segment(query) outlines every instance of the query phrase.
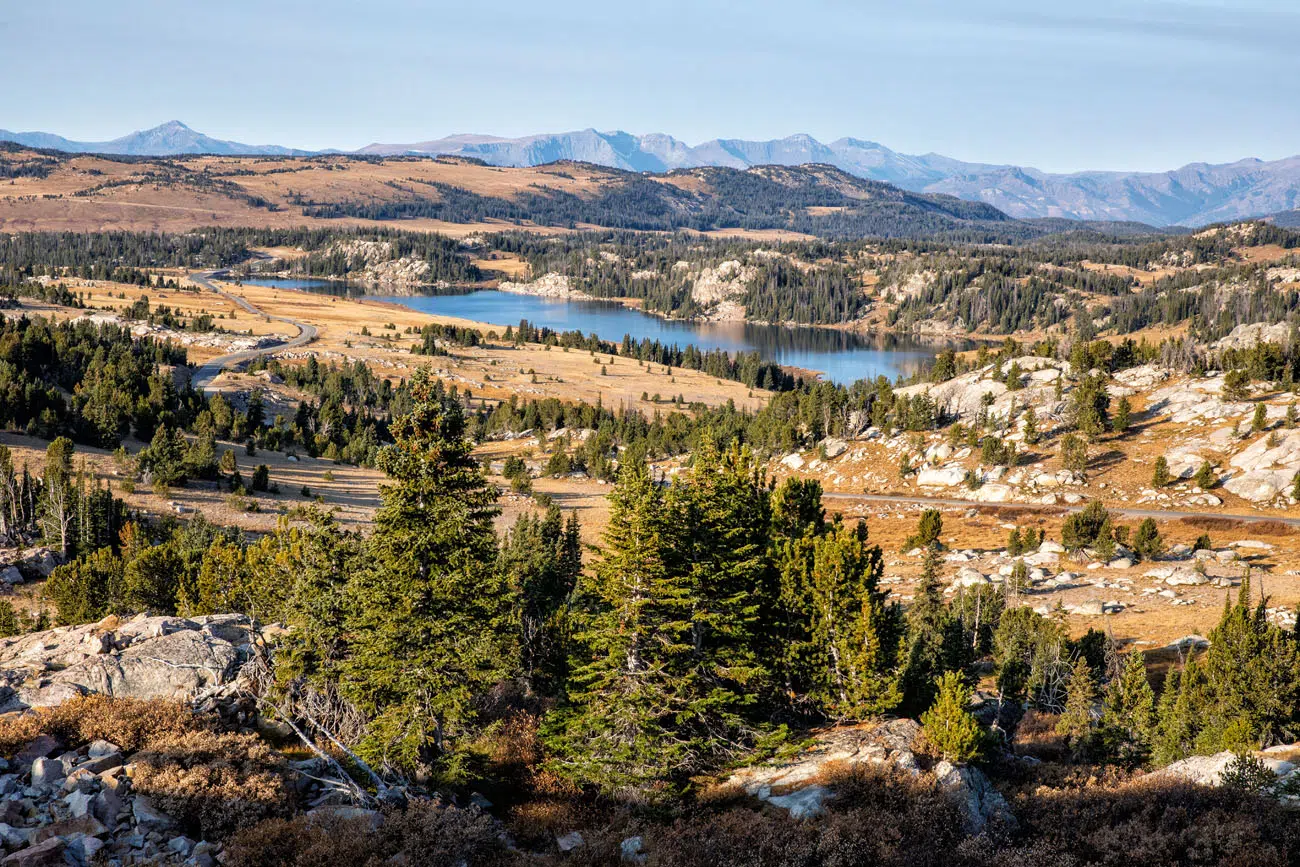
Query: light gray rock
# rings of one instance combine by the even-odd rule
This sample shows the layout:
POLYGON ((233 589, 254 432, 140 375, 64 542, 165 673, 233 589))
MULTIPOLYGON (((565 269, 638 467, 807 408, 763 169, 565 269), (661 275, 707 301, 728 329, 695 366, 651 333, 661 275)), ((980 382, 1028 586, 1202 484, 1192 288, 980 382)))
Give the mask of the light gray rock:
MULTIPOLYGON (((1237 755, 1231 751, 1224 751, 1210 756, 1192 756, 1173 763, 1155 773, 1167 777, 1172 777, 1207 786, 1217 786, 1221 784, 1224 771, 1237 755)), ((1295 770, 1295 764, 1263 753, 1257 755, 1268 769, 1280 778, 1288 775, 1295 770)))
POLYGON ((643 837, 639 836, 635 836, 622 839, 620 846, 620 856, 623 863, 644 864, 647 860, 648 856, 644 849, 643 837))
POLYGON ((90 814, 95 797, 91 793, 79 790, 75 790, 63 798, 63 801, 68 808, 70 815, 75 818, 80 818, 90 814))
POLYGON ((962 808, 966 829, 969 834, 979 834, 993 821, 1011 825, 1015 825, 1015 820, 1005 799, 991 784, 982 772, 971 766, 956 766, 946 761, 941 761, 934 767, 933 774, 938 785, 957 799, 962 808))
POLYGON ((0 583, 12 586, 15 585, 22 585, 25 581, 24 576, 16 566, 9 565, 0 570, 0 583))
POLYGON ((930 468, 921 470, 917 476, 917 485, 924 487, 950 487, 958 485, 964 481, 966 473, 965 468, 958 466, 930 468))
POLYGON ((172 828, 175 824, 174 820, 155 806, 147 796, 136 794, 132 799, 132 816, 139 830, 145 833, 155 832, 164 832, 172 828))
POLYGON ((572 831, 556 839, 557 846, 561 853, 566 853, 582 847, 585 843, 584 839, 578 831, 572 831))
POLYGON ((784 795, 768 797, 767 801, 774 806, 787 810, 792 819, 807 819, 816 817, 825 812, 825 803, 833 797, 833 793, 827 787, 815 784, 784 795))
POLYGON ((61 760, 44 757, 38 757, 33 762, 31 768, 31 786, 36 787, 52 786, 66 777, 66 772, 61 760))
POLYGON ((241 615, 220 615, 190 619, 167 617, 138 617, 123 624, 105 623, 54 629, 0 640, 0 713, 57 705, 74 696, 91 693, 138 699, 186 699, 198 691, 232 682, 251 650, 251 620, 241 615))

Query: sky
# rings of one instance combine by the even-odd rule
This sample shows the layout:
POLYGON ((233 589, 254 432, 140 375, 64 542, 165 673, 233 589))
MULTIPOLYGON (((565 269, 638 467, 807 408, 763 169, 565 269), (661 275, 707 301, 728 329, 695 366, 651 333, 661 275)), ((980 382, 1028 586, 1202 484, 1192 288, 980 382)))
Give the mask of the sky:
POLYGON ((512 136, 586 128, 668 133, 692 145, 716 137, 764 139, 805 132, 827 142, 846 135, 876 141, 906 154, 935 152, 965 160, 1026 165, 1052 171, 1092 169, 1164 170, 1194 161, 1227 162, 1246 157, 1274 159, 1300 152, 1300 5, 1293 0, 1045 0, 661 0, 653 4, 582 0, 446 2, 419 0, 11 0, 0 4, 0 129, 53 132, 78 140, 105 140, 175 119, 216 138, 315 149, 353 149, 375 141, 408 143, 468 132, 512 136))

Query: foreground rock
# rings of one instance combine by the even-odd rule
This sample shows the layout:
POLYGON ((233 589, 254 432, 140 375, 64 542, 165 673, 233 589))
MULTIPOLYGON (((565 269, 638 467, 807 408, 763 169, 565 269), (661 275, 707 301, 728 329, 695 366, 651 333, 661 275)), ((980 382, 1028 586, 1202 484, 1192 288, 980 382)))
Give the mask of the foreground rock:
MULTIPOLYGON (((1224 772, 1236 757, 1233 751, 1224 751, 1216 754, 1205 756, 1192 756, 1170 764, 1156 773, 1160 776, 1174 778, 1205 786, 1218 786, 1222 784, 1224 772)), ((1287 782, 1293 779, 1300 779, 1296 764, 1281 757, 1300 755, 1300 745, 1285 745, 1260 752, 1255 754, 1280 782, 1287 782)))
MULTIPOLYGON (((835 773, 865 765, 891 769, 916 778, 927 776, 914 751, 921 727, 911 719, 896 719, 881 724, 835 729, 818 736, 814 744, 792 761, 743 769, 731 775, 727 783, 766 803, 787 810, 793 818, 812 818, 824 813, 826 804, 835 798, 833 779, 835 773)), ((995 790, 981 771, 972 767, 959 767, 940 761, 930 773, 937 785, 955 798, 962 807, 968 833, 979 834, 991 821, 1012 824, 1014 819, 1004 798, 995 790)))
POLYGON ((192 618, 140 616, 122 623, 111 617, 97 624, 59 628, 0 640, 0 713, 55 706, 74 696, 95 693, 122 698, 149 699, 187 699, 200 692, 231 683, 251 653, 252 622, 244 615, 222 615, 192 618))

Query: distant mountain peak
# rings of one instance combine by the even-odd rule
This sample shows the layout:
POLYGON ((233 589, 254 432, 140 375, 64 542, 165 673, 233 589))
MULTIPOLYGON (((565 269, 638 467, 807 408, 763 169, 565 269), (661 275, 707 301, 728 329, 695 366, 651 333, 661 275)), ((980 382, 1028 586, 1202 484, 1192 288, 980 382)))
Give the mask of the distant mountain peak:
POLYGON ((306 155, 310 152, 272 145, 250 145, 212 138, 195 130, 180 120, 171 120, 151 128, 137 131, 113 140, 93 142, 71 140, 52 134, 36 132, 16 133, 0 130, 0 140, 12 141, 31 147, 79 153, 143 156, 172 156, 196 154, 285 156, 306 155))

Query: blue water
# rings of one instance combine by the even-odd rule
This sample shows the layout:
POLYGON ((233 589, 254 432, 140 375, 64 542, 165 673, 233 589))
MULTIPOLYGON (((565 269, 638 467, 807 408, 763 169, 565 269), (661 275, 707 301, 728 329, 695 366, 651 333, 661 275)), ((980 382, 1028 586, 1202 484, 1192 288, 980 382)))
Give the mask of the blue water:
MULTIPOLYGON (((648 339, 681 346, 692 344, 701 350, 758 351, 764 358, 782 364, 821 372, 827 379, 843 384, 884 375, 892 380, 928 364, 942 347, 948 344, 961 351, 970 345, 925 342, 895 335, 864 336, 824 328, 775 326, 746 323, 717 323, 668 320, 614 302, 562 300, 484 290, 458 294, 407 296, 367 296, 427 313, 460 318, 501 326, 516 325, 522 320, 561 332, 577 330, 616 343, 629 334, 636 341, 648 339)), ((322 280, 257 278, 244 281, 252 284, 344 294, 352 289, 345 284, 322 280)))

